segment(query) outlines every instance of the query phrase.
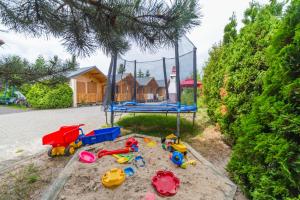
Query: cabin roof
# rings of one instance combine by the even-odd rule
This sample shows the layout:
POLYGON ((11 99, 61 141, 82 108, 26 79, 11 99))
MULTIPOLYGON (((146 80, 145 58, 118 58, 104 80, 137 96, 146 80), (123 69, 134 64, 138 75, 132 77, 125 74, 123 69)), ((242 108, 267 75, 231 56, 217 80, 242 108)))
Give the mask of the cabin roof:
POLYGON ((68 78, 72 78, 78 76, 87 72, 93 69, 96 69, 100 71, 96 66, 92 66, 88 67, 78 68, 77 70, 69 72, 70 73, 67 73, 66 77, 68 78))
POLYGON ((148 83, 154 78, 152 77, 143 77, 141 78, 136 78, 136 80, 140 86, 144 86, 148 85, 148 83))
POLYGON ((163 80, 156 80, 156 81, 158 85, 158 87, 165 87, 165 81, 163 80))
POLYGON ((122 79, 124 79, 128 76, 132 74, 128 73, 124 73, 122 74, 116 74, 115 81, 118 82, 122 79))

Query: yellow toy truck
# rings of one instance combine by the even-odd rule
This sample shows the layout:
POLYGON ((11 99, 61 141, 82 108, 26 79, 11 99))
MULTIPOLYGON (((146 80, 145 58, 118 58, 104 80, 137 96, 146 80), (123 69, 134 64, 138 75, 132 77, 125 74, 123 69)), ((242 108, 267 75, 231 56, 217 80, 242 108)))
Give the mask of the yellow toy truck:
POLYGON ((162 145, 163 148, 168 151, 172 152, 177 151, 181 153, 185 156, 187 155, 187 148, 184 144, 180 142, 180 140, 176 135, 172 134, 171 134, 166 137, 161 139, 162 145))

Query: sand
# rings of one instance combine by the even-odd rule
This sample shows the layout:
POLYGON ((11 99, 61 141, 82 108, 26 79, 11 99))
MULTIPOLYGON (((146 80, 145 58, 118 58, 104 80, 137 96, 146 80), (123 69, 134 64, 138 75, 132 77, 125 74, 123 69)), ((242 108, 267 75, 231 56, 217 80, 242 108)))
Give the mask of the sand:
MULTIPOLYGON (((188 153, 188 159, 195 159, 197 162, 196 166, 190 166, 186 169, 179 168, 170 161, 169 156, 169 152, 164 151, 161 147, 159 139, 156 137, 157 146, 153 148, 147 147, 143 139, 137 138, 139 145, 139 152, 136 152, 135 155, 140 155, 146 160, 146 166, 142 168, 136 168, 131 164, 121 164, 117 163, 115 158, 111 156, 106 156, 99 159, 94 163, 88 164, 75 161, 70 168, 71 175, 59 194, 58 199, 65 200, 72 199, 101 199, 130 200, 143 199, 147 192, 151 192, 156 194, 156 199, 201 200, 211 200, 232 199, 235 189, 234 184, 218 171, 209 163, 203 159, 198 160, 193 156, 191 152, 188 153), (164 198, 159 196, 151 184, 151 178, 155 175, 157 170, 168 170, 173 172, 180 180, 180 186, 176 195, 171 197, 164 198), (127 177, 123 184, 113 189, 106 188, 102 185, 101 180, 102 175, 107 171, 113 168, 125 168, 129 166, 134 167, 135 173, 132 177, 127 177)), ((114 142, 107 142, 90 146, 95 149, 90 151, 95 153, 100 149, 105 149, 110 150, 124 148, 125 141, 121 140, 114 142)))

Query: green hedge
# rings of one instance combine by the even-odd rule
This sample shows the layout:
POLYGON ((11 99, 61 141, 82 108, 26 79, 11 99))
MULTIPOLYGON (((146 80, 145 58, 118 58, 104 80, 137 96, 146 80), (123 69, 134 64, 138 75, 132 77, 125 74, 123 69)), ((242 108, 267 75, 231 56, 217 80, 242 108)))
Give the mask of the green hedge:
POLYGON ((26 97, 29 104, 34 108, 42 109, 55 108, 63 108, 70 107, 72 104, 72 97, 73 93, 71 88, 66 84, 59 84, 55 86, 48 86, 43 84, 37 83, 32 86, 27 93, 26 97))
POLYGON ((233 146, 233 153, 227 168, 235 182, 237 182, 251 199, 298 199, 300 188, 300 85, 300 0, 294 0, 283 15, 281 13, 282 5, 274 1, 264 7, 254 4, 246 11, 246 17, 251 20, 244 20, 246 23, 234 40, 227 44, 221 44, 213 48, 204 72, 204 93, 210 117, 219 124, 223 133, 227 136, 228 140, 233 146))

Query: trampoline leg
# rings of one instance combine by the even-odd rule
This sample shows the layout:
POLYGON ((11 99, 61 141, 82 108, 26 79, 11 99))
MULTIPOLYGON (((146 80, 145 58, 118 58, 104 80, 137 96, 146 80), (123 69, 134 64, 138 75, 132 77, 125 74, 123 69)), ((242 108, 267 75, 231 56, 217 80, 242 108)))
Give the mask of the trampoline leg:
POLYGON ((105 115, 106 125, 108 125, 107 115, 107 111, 105 111, 105 115))
POLYGON ((196 115, 196 113, 193 113, 193 129, 194 127, 196 115))
POLYGON ((111 115, 111 127, 115 126, 114 125, 114 112, 112 110, 111 115))

